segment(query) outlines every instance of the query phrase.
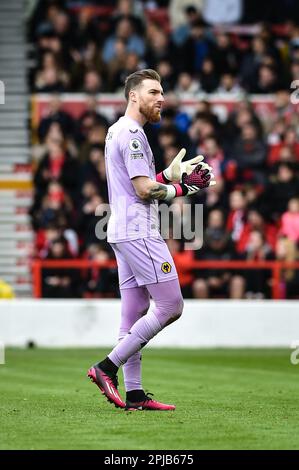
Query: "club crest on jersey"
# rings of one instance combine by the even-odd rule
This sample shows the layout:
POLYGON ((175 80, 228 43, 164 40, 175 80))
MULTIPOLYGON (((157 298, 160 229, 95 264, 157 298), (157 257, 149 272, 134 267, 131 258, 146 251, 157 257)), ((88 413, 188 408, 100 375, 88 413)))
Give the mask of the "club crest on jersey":
POLYGON ((161 266, 161 270, 165 273, 166 273, 166 274, 171 272, 171 267, 170 263, 166 262, 163 262, 161 266))
POLYGON ((129 143, 129 147, 131 151, 139 151, 141 148, 141 142, 137 139, 131 139, 129 143))
POLYGON ((132 130, 133 129, 129 129, 130 132, 134 134, 138 132, 138 129, 132 130))

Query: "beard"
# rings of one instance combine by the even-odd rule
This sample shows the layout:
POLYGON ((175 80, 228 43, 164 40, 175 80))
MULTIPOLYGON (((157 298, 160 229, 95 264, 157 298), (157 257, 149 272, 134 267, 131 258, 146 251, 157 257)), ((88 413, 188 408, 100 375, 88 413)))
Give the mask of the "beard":
POLYGON ((160 121, 161 117, 161 113, 159 109, 146 105, 144 102, 140 104, 139 111, 145 118, 149 123, 156 123, 160 121))

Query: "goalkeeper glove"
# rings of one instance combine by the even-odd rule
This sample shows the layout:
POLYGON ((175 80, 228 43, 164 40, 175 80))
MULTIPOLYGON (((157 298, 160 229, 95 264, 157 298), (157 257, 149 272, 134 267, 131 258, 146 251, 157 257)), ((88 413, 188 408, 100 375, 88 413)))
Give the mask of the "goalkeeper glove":
POLYGON ((157 181, 166 184, 170 182, 182 182, 182 178, 183 174, 190 175, 198 163, 202 161, 204 158, 201 154, 192 159, 187 161, 183 162, 182 161, 186 153, 186 149, 183 148, 174 158, 170 165, 163 171, 157 176, 157 181))
POLYGON ((184 173, 182 176, 182 183, 173 185, 176 190, 176 196, 189 196, 194 194, 203 189, 216 184, 212 170, 213 169, 204 163, 199 163, 193 170, 191 174, 184 173))

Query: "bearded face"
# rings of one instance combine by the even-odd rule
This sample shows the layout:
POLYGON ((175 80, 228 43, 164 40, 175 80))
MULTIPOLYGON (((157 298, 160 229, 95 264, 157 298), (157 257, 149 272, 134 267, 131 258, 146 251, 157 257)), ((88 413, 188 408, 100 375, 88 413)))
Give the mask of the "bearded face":
POLYGON ((159 106, 155 103, 153 104, 146 103, 146 101, 142 99, 141 98, 139 107, 139 111, 145 118, 149 123, 156 123, 160 121, 161 117, 161 107, 157 107, 159 106))
POLYGON ((145 121, 152 123, 160 122, 161 117, 161 113, 162 105, 165 100, 163 94, 163 90, 160 83, 158 81, 149 79, 145 79, 134 91, 135 97, 135 102, 140 115, 141 114, 145 121))

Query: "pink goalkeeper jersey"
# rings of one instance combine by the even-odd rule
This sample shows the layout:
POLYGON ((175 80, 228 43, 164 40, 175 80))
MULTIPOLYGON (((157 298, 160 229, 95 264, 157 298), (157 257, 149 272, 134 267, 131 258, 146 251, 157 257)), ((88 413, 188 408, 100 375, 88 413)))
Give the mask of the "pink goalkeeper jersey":
POLYGON ((155 165, 152 152, 142 126, 134 120, 124 115, 114 124, 109 128, 106 139, 105 146, 105 158, 109 200, 111 212, 107 230, 108 242, 113 243, 151 237, 159 237, 159 229, 158 204, 157 200, 145 201, 139 198, 136 193, 133 185, 131 179, 138 176, 146 176, 154 180, 156 179, 155 165))

